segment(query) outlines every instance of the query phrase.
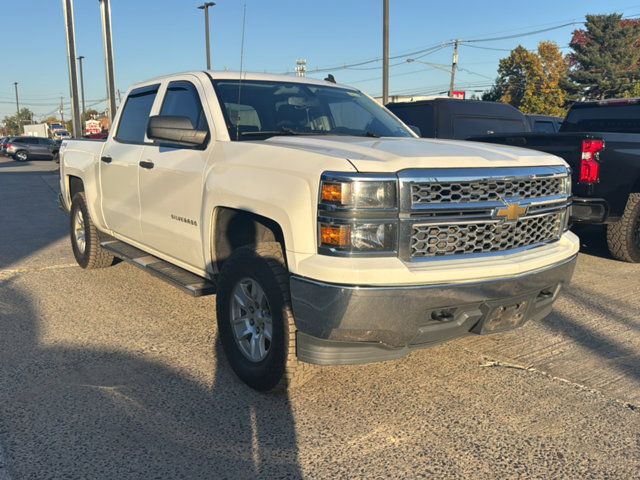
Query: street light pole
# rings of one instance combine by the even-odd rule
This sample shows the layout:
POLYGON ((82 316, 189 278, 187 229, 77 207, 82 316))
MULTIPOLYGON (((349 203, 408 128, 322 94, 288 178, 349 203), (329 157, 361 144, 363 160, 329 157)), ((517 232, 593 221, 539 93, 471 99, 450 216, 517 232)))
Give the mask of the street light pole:
POLYGON ((388 103, 389 89, 389 0, 383 0, 383 86, 382 99, 383 105, 388 103))
POLYGON ((108 111, 110 123, 112 123, 116 112, 116 95, 115 78, 112 37, 110 4, 109 0, 99 0, 101 11, 101 16, 103 40, 103 46, 105 58, 105 64, 108 104, 108 111))
POLYGON ((207 70, 211 70, 211 60, 210 37, 209 18, 208 9, 216 5, 214 2, 206 2, 196 8, 200 9, 204 11, 205 27, 205 36, 206 52, 207 70))
POLYGON ((70 97, 73 133, 74 137, 81 137, 81 126, 78 97, 77 73, 76 69, 75 30, 74 21, 73 0, 62 0, 67 38, 67 55, 69 72, 70 90, 70 97))
POLYGON ((84 92, 83 71, 83 62, 84 56, 79 56, 78 58, 79 64, 80 84, 81 96, 82 110, 82 114, 81 118, 84 119, 86 110, 85 107, 85 96, 84 92))

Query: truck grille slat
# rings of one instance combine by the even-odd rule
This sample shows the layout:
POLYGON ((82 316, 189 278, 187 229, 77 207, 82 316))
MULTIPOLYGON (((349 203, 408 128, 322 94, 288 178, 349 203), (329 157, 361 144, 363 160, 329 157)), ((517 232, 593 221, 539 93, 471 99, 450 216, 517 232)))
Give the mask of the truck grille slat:
POLYGON ((435 224, 413 225, 411 239, 411 254, 412 258, 467 254, 478 254, 503 251, 545 243, 558 239, 562 233, 563 219, 563 212, 553 212, 555 213, 521 219, 513 223, 499 222, 495 221, 439 225, 435 224))
POLYGON ((413 205, 440 203, 460 203, 492 201, 508 198, 537 198, 562 194, 562 178, 556 177, 554 178, 520 179, 488 180, 482 179, 467 181, 445 182, 416 182, 411 185, 411 201, 413 205))

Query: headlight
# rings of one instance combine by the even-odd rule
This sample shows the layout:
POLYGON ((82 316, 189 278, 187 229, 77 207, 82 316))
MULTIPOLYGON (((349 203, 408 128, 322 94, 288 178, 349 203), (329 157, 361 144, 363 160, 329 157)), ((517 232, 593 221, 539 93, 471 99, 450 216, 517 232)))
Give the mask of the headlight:
POLYGON ((319 224, 319 241, 321 250, 329 251, 335 253, 347 253, 351 252, 360 253, 392 253, 396 251, 397 225, 395 222, 385 223, 361 223, 357 222, 349 223, 337 223, 320 221, 319 224))
POLYGON ((398 218, 398 195, 397 176, 390 174, 370 174, 326 172, 321 176, 318 204, 318 250, 321 254, 342 256, 365 255, 393 256, 397 254, 398 218))
POLYGON ((397 209, 397 182, 395 178, 389 179, 388 175, 383 176, 377 175, 364 175, 364 176, 326 173, 322 176, 319 204, 329 209, 397 209))

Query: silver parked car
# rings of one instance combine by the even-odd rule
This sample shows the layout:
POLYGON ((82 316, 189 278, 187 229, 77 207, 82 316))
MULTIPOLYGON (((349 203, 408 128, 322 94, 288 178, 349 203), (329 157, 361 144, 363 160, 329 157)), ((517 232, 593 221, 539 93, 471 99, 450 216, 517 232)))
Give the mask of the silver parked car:
POLYGON ((12 137, 5 147, 6 154, 17 161, 25 161, 31 159, 54 159, 58 156, 59 146, 55 141, 48 138, 23 136, 21 137, 12 137))

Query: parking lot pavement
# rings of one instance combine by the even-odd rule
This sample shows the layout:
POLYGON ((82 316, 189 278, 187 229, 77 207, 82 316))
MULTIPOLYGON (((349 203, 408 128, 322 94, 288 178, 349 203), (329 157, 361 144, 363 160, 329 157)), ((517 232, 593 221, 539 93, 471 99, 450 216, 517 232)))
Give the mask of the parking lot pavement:
POLYGON ((597 232, 585 232, 586 253, 580 255, 575 281, 547 320, 506 335, 469 338, 415 353, 399 361, 363 366, 324 368, 302 389, 286 395, 258 394, 236 381, 216 343, 215 296, 195 299, 124 263, 100 271, 85 271, 75 266, 67 241, 67 218, 55 206, 56 173, 28 173, 0 173, 0 441, 0 478, 251 478, 474 477, 634 478, 640 470, 640 333, 638 321, 640 266, 617 263, 606 256, 597 232))

